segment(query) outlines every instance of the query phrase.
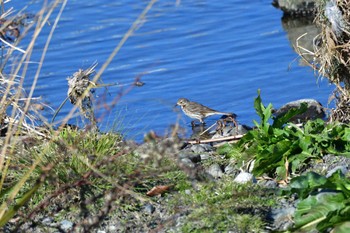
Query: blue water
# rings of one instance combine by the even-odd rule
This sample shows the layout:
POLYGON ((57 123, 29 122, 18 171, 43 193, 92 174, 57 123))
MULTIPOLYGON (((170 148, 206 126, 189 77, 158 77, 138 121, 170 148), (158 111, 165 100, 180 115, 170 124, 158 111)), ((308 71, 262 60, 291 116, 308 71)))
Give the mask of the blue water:
MULTIPOLYGON (((100 125, 103 130, 111 129, 114 124, 129 138, 140 140, 146 132, 153 130, 162 136, 169 131, 169 126, 178 122, 190 133, 190 120, 179 112, 174 111, 173 107, 179 97, 184 97, 199 102, 217 110, 237 113, 239 123, 251 125, 253 120, 257 118, 252 104, 259 88, 265 104, 271 103, 278 108, 287 102, 303 98, 315 98, 326 106, 333 87, 325 80, 317 82, 317 78, 309 67, 299 66, 297 55, 293 50, 281 25, 282 12, 272 7, 270 1, 263 0, 257 1, 209 1, 199 0, 181 1, 178 6, 174 0, 170 1, 158 1, 148 14, 142 25, 125 44, 103 74, 102 79, 104 83, 118 83, 119 86, 109 87, 107 95, 104 88, 97 90, 98 99, 106 96, 106 103, 110 102, 129 87, 138 76, 146 84, 141 87, 135 87, 121 98, 116 107, 104 117, 100 125)), ((42 96, 55 110, 65 98, 67 91, 67 78, 80 68, 86 69, 97 60, 99 69, 148 2, 144 1, 129 1, 91 0, 89 1, 69 1, 55 32, 44 62, 35 96, 42 96)), ((43 48, 54 21, 52 17, 36 44, 26 80, 26 87, 30 87, 43 48)), ((68 102, 61 111, 56 120, 62 119, 73 106, 68 102)), ((35 1, 25 10, 35 12, 41 5, 41 1, 35 1)), ((13 1, 5 5, 19 9, 26 4, 21 1, 13 1)), ((25 48, 31 38, 27 37, 20 43, 20 47, 25 48)), ((46 118, 51 119, 53 112, 48 110, 43 113, 46 118)), ((107 112, 104 108, 96 110, 99 117, 107 112)), ((213 117, 208 120, 208 124, 214 123, 217 118, 213 117)), ((70 120, 74 124, 79 118, 70 120)))

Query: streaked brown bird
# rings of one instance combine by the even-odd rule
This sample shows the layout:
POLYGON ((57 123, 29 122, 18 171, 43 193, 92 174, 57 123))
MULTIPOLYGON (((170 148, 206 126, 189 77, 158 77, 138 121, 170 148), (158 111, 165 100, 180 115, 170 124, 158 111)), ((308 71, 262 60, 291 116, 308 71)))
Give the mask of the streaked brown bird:
MULTIPOLYGON (((233 113, 221 112, 214 110, 199 103, 191 101, 185 98, 180 98, 175 106, 180 106, 185 115, 186 115, 191 118, 196 119, 200 121, 200 123, 204 124, 204 119, 210 116, 215 115, 224 115, 229 116, 233 118, 236 118, 236 114, 233 113)), ((194 125, 194 121, 191 121, 192 125, 194 125)))

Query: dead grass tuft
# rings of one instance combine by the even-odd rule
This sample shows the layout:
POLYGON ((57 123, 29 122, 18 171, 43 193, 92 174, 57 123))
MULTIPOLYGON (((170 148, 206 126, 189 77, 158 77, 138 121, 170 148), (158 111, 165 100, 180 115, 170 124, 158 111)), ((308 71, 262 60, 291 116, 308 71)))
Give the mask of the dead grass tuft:
MULTIPOLYGON (((333 0, 329 1, 320 1, 318 5, 318 13, 315 18, 315 22, 321 29, 321 33, 314 38, 314 53, 311 54, 314 56, 314 62, 309 64, 313 69, 317 71, 320 77, 326 77, 331 83, 335 84, 336 88, 333 95, 330 100, 335 100, 336 108, 331 111, 330 120, 333 121, 337 120, 345 123, 349 123, 350 115, 350 42, 350 0, 333 0)), ((299 53, 303 58, 305 55, 305 49, 298 46, 299 53)))

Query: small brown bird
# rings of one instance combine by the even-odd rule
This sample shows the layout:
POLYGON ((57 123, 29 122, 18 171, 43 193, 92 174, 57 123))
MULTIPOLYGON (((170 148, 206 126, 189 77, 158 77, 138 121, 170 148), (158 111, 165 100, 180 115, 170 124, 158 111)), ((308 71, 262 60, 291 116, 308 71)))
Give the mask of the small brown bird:
MULTIPOLYGON (((237 117, 235 116, 237 115, 233 113, 219 112, 196 102, 193 102, 185 98, 180 98, 175 106, 180 106, 185 115, 189 116, 188 117, 196 119, 200 121, 200 123, 204 124, 204 119, 212 115, 223 115, 230 116, 233 118, 237 117)), ((192 121, 192 125, 194 125, 194 121, 192 121)))

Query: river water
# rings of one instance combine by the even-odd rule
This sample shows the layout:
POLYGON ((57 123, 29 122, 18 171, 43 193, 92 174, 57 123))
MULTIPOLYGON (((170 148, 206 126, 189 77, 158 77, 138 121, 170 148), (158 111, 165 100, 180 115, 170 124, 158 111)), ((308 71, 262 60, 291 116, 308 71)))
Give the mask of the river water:
MULTIPOLYGON (((105 84, 114 83, 119 85, 108 87, 107 94, 103 88, 96 91, 98 103, 109 103, 128 88, 138 76, 145 85, 133 88, 121 98, 115 108, 108 112, 99 104, 100 109, 96 110, 98 116, 104 116, 99 124, 102 130, 119 130, 128 138, 140 141, 145 133, 152 130, 161 135, 169 132, 169 126, 178 122, 187 130, 187 134, 191 134, 190 119, 173 108, 178 98, 183 97, 199 102, 220 111, 237 113, 239 123, 252 125, 252 121, 258 119, 253 106, 253 102, 259 88, 265 104, 271 103, 277 108, 290 101, 303 98, 315 98, 326 106, 333 87, 329 85, 326 79, 320 81, 309 67, 303 66, 293 49, 281 21, 282 13, 271 5, 271 1, 261 0, 257 1, 229 0, 218 1, 190 0, 183 1, 165 0, 156 3, 148 13, 144 21, 127 41, 103 74, 102 79, 105 84)), ((97 61, 99 70, 110 54, 120 41, 129 28, 148 3, 148 1, 133 1, 123 0, 117 1, 103 0, 73 1, 68 2, 53 37, 43 65, 35 96, 42 96, 55 110, 67 96, 67 78, 80 68, 86 69, 97 61)), ((52 18, 37 41, 25 81, 26 87, 30 87, 43 47, 55 18, 52 18)), ((12 1, 6 4, 7 8, 11 6, 18 10, 30 2, 26 12, 35 12, 41 7, 42 1, 12 1)), ((56 120, 62 119, 73 106, 68 102, 60 112, 56 120)), ((54 111, 47 109, 42 115, 51 120, 54 111)), ((26 47, 30 38, 26 38, 19 44, 22 49, 26 47)), ((208 125, 213 124, 218 117, 211 117, 208 121, 208 125)), ((69 122, 79 124, 79 118, 74 118, 69 122)))

